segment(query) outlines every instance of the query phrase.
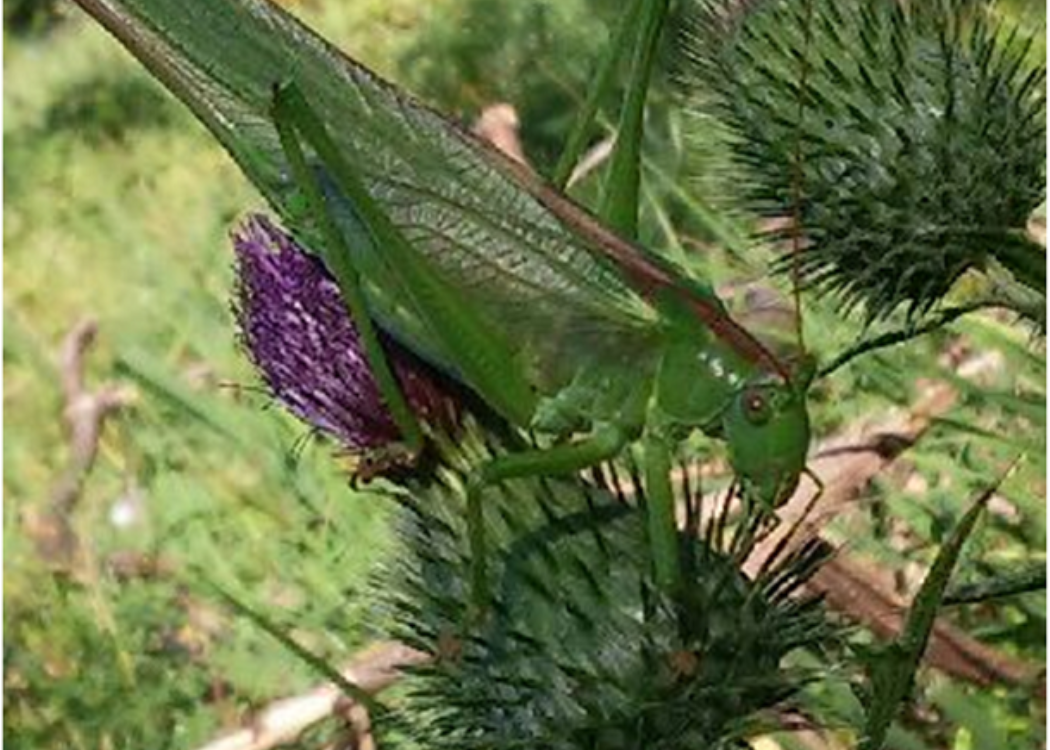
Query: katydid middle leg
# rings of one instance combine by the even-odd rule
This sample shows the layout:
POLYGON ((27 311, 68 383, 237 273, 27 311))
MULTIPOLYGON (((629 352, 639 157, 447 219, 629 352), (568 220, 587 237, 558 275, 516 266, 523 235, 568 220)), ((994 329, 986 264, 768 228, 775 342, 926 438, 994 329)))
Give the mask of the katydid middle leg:
MULTIPOLYGON (((541 476, 573 474, 618 457, 630 441, 637 437, 636 431, 614 424, 597 425, 589 436, 577 441, 544 449, 503 456, 481 466, 468 488, 468 533, 470 537, 472 560, 472 595, 474 609, 483 610, 487 598, 487 555, 483 517, 482 494, 485 487, 507 480, 541 476)), ((655 580, 660 589, 668 593, 676 593, 681 583, 681 569, 676 521, 674 511, 674 494, 670 479, 671 453, 667 440, 648 433, 645 437, 644 476, 649 546, 655 580)))
POLYGON ((672 450, 668 440, 655 431, 647 431, 644 440, 644 474, 648 541, 654 577, 657 585, 663 592, 673 594, 677 592, 681 584, 682 575, 674 492, 670 479, 672 450))
POLYGON ((589 436, 573 442, 556 445, 549 448, 521 452, 498 457, 481 465, 469 483, 467 491, 467 526, 471 552, 471 595, 473 609, 478 613, 484 610, 488 599, 487 578, 487 556, 482 503, 483 492, 486 487, 508 480, 557 475, 569 475, 600 464, 619 455, 632 437, 626 429, 614 424, 597 425, 589 436))

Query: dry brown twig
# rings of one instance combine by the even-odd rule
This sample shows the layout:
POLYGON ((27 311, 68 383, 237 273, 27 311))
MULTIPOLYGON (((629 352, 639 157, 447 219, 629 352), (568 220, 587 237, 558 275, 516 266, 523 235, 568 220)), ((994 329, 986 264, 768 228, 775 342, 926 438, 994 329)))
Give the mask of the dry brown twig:
POLYGON ((74 564, 79 546, 72 522, 72 516, 82 495, 84 483, 93 468, 98 453, 99 443, 106 418, 134 401, 134 393, 126 386, 108 383, 89 391, 85 383, 85 358, 99 331, 95 320, 88 318, 77 323, 65 337, 58 356, 58 366, 64 405, 63 416, 69 441, 69 457, 65 468, 53 487, 45 509, 26 522, 41 557, 49 564, 59 569, 68 570, 74 564))
MULTIPOLYGON (((265 750, 293 740, 315 724, 339 712, 349 712, 350 721, 358 728, 367 726, 367 720, 349 699, 334 684, 324 684, 306 693, 272 703, 253 718, 247 726, 206 744, 197 750, 265 750)), ((345 678, 368 692, 379 692, 396 681, 404 668, 429 661, 429 656, 399 643, 383 643, 370 647, 341 672, 345 678)), ((369 734, 361 747, 365 748, 372 740, 369 734)))
POLYGON ((530 166, 522 146, 519 133, 520 121, 516 109, 508 103, 496 103, 485 107, 480 114, 473 126, 473 132, 481 138, 490 143, 509 157, 526 166, 530 166))
MULTIPOLYGON (((485 107, 472 127, 474 133, 514 160, 532 169, 522 146, 520 135, 520 120, 517 112, 513 105, 506 103, 496 103, 485 107)), ((582 180, 608 160, 612 153, 615 142, 615 136, 610 136, 603 139, 584 153, 573 170, 567 182, 567 187, 571 188, 582 180)))

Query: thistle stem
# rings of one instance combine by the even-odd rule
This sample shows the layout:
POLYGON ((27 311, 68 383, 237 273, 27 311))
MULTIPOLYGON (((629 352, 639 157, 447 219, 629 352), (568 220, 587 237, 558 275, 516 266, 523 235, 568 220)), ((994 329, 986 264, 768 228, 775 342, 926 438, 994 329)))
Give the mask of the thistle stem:
POLYGON ((980 581, 952 586, 947 591, 942 602, 943 605, 953 605, 984 602, 1031 592, 1045 590, 1047 579, 1046 567, 1044 563, 1035 563, 980 581))
POLYGON ((920 325, 910 325, 900 329, 896 329, 862 341, 858 344, 845 350, 827 365, 819 370, 817 378, 824 378, 861 355, 902 343, 942 328, 962 316, 986 308, 996 306, 994 302, 981 300, 969 304, 945 309, 938 316, 920 325))

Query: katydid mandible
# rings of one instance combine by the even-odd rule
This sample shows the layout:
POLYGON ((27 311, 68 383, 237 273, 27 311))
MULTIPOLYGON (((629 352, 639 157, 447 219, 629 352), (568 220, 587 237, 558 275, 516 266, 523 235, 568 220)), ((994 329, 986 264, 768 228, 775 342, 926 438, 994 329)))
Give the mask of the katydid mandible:
POLYGON ((708 285, 621 237, 534 175, 344 56, 268 0, 77 0, 196 113, 297 235, 326 262, 358 323, 382 393, 410 449, 419 449, 421 436, 375 341, 373 324, 467 386, 511 424, 548 436, 548 448, 498 458, 481 469, 472 486, 471 531, 477 562, 475 586, 485 586, 480 496, 484 485, 532 475, 572 473, 617 457, 630 445, 641 441, 655 579, 668 592, 681 584, 669 464, 678 443, 695 430, 724 441, 745 499, 771 509, 792 493, 805 466, 810 433, 804 395, 810 378, 794 373, 730 317, 708 285))

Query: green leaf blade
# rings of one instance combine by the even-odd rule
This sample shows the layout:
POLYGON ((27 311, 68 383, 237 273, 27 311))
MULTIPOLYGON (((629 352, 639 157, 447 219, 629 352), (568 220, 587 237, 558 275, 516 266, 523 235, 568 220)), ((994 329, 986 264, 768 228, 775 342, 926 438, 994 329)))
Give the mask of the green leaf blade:
POLYGON ((860 750, 879 750, 883 745, 901 702, 905 699, 913 684, 914 678, 935 623, 938 611, 942 604, 955 567, 965 543, 973 531, 987 503, 1000 484, 1001 480, 977 497, 942 547, 913 601, 900 636, 876 657, 872 675, 872 693, 868 706, 860 750))

